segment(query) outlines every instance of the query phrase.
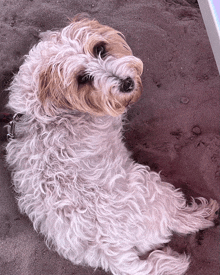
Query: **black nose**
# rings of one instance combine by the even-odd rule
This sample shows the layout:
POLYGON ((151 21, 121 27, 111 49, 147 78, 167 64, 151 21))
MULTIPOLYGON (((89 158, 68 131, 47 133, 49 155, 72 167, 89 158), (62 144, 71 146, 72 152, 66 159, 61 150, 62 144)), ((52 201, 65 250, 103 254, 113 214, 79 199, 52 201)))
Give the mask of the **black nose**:
POLYGON ((122 79, 121 82, 120 87, 120 91, 124 93, 128 93, 132 91, 133 91, 134 87, 134 81, 129 77, 125 78, 127 79, 122 79))

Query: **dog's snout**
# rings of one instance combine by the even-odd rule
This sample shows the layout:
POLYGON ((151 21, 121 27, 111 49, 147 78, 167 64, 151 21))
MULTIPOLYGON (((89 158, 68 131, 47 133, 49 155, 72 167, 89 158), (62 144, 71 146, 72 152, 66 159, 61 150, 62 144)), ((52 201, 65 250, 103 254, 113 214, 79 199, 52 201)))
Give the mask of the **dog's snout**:
POLYGON ((128 93, 132 91, 133 91, 134 87, 134 82, 132 78, 128 77, 126 79, 122 79, 121 82, 120 87, 120 91, 124 93, 128 93))

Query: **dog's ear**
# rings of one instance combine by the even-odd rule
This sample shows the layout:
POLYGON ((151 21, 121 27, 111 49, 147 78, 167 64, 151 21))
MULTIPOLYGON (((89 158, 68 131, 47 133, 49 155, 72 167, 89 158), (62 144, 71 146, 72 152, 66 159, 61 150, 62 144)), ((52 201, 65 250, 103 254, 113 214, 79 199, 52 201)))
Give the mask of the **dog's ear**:
POLYGON ((62 73, 62 69, 58 69, 58 65, 56 66, 50 66, 40 74, 39 81, 39 88, 38 97, 41 103, 46 114, 50 116, 56 114, 57 112, 57 108, 71 108, 71 104, 68 101, 65 96, 65 88, 63 84, 62 73))

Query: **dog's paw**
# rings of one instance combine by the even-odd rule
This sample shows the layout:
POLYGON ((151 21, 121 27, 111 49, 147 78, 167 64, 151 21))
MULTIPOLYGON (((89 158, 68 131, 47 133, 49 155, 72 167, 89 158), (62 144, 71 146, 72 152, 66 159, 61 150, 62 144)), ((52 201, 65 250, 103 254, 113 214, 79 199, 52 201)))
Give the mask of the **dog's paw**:
POLYGON ((205 219, 216 222, 219 220, 219 211, 220 211, 218 202, 216 200, 210 199, 209 203, 207 207, 208 207, 210 211, 210 215, 205 219))

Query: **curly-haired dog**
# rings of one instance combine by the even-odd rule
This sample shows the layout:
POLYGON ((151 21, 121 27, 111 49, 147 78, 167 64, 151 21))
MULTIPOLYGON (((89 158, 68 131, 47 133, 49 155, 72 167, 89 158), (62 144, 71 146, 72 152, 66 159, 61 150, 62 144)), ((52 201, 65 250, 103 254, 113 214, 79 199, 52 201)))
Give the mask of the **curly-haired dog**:
POLYGON ((75 19, 66 27, 60 31, 49 31, 42 35, 42 39, 29 53, 10 87, 10 95, 8 107, 16 113, 21 113, 22 117, 15 123, 15 138, 10 140, 7 146, 7 161, 12 170, 13 184, 18 194, 18 204, 21 212, 27 214, 36 230, 45 236, 47 244, 53 247, 58 253, 76 264, 84 264, 109 270, 115 275, 184 274, 189 264, 189 257, 172 251, 169 247, 163 248, 162 244, 169 242, 173 231, 186 234, 213 226, 213 222, 218 205, 216 201, 200 198, 198 204, 193 200, 188 206, 182 193, 170 184, 161 181, 160 176, 148 168, 133 161, 122 140, 123 115, 129 105, 137 101, 142 91, 141 77, 143 66, 141 60, 133 56, 130 48, 121 33, 107 26, 101 25, 97 21, 84 18, 79 20, 75 19), (149 252, 147 260, 141 260, 139 256, 149 252))

